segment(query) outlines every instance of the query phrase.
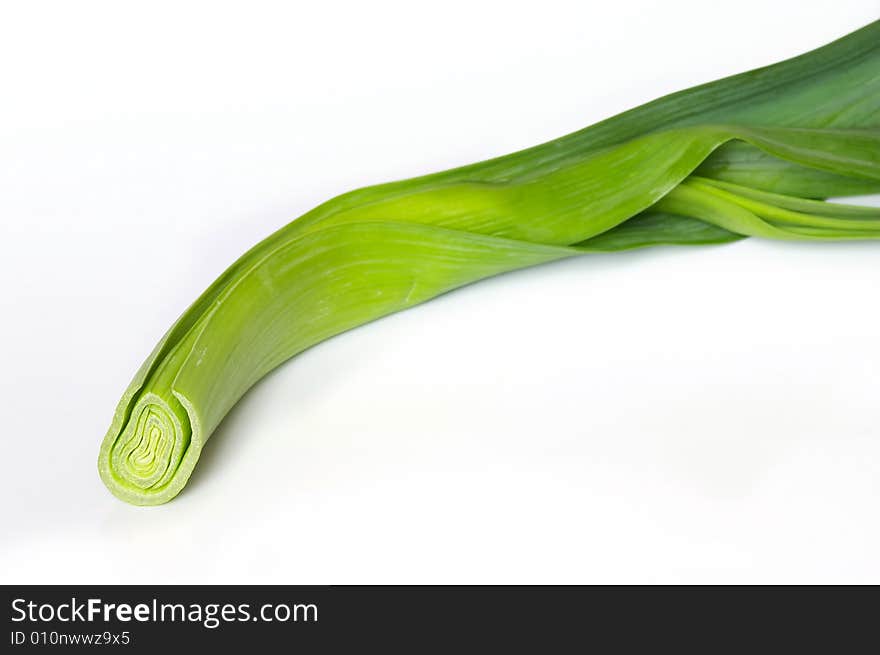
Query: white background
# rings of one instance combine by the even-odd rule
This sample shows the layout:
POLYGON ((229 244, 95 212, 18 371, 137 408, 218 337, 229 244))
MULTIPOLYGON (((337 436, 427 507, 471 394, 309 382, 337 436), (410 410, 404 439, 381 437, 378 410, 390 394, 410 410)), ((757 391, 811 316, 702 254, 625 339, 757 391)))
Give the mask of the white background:
POLYGON ((185 493, 166 506, 136 509, 106 492, 95 471, 98 447, 119 397, 142 360, 179 313, 244 249, 314 205, 349 188, 447 168, 539 143, 671 91, 799 54, 876 19, 878 2, 579 2, 372 2, 250 3, 8 3, 0 13, 0 294, 2 470, 0 485, 0 583, 205 583, 880 582, 880 301, 880 244, 788 244, 757 241, 693 249, 672 248, 578 259, 495 278, 326 342, 283 366, 248 394, 212 438, 185 493))

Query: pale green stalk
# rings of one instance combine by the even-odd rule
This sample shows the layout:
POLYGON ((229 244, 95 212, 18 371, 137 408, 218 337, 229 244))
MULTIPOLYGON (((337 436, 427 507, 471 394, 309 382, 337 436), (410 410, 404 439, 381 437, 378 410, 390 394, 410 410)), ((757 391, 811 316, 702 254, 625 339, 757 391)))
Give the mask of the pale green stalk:
POLYGON ((511 155, 433 175, 358 190, 332 199, 286 226, 249 250, 195 301, 159 343, 124 394, 99 452, 100 476, 115 495, 134 504, 160 504, 173 498, 185 485, 208 438, 229 410, 254 383, 287 359, 326 338, 472 282, 507 271, 592 252, 606 252, 653 245, 723 243, 750 236, 789 240, 864 239, 880 237, 880 215, 876 210, 826 203, 813 198, 880 191, 880 23, 874 23, 828 46, 786 62, 674 94, 555 141, 511 155))

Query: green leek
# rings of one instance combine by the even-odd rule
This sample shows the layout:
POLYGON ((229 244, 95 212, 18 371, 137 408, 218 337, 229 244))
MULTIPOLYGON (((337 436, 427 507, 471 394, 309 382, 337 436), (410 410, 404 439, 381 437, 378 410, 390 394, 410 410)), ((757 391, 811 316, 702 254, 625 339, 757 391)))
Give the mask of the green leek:
POLYGON ((253 384, 284 361, 324 339, 483 278, 529 266, 580 255, 665 244, 719 244, 751 236, 787 240, 880 238, 880 209, 828 203, 824 197, 880 192, 880 21, 831 44, 791 60, 670 95, 554 141, 510 155, 432 175, 360 189, 332 199, 277 231, 239 258, 183 313, 147 359, 122 397, 100 450, 98 465, 102 480, 118 498, 144 506, 167 502, 184 488, 208 439, 225 415, 253 384))

